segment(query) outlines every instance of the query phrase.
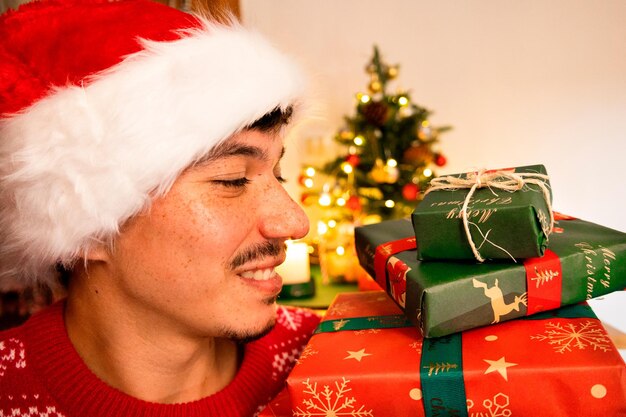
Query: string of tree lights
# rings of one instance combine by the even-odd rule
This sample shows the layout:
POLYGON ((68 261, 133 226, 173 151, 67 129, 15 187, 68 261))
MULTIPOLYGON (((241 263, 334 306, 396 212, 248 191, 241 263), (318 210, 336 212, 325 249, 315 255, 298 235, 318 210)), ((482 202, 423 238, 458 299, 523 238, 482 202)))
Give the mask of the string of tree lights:
POLYGON ((329 210, 341 212, 345 211, 347 216, 354 217, 363 214, 380 216, 381 220, 402 217, 410 213, 421 198, 421 193, 435 174, 435 168, 446 165, 446 157, 436 149, 440 134, 448 130, 449 126, 434 127, 430 122, 431 111, 413 102, 408 91, 400 91, 394 94, 388 93, 388 83, 399 75, 399 65, 387 65, 382 59, 378 49, 374 47, 373 57, 365 68, 370 79, 366 93, 361 92, 356 95, 356 106, 354 115, 345 117, 345 124, 334 137, 343 152, 322 167, 304 166, 298 181, 303 186, 302 201, 305 206, 316 204, 329 210))
POLYGON ((413 102, 409 91, 400 90, 395 93, 389 93, 389 83, 398 77, 399 65, 389 65, 383 61, 378 48, 374 45, 373 56, 365 68, 369 80, 367 91, 357 93, 354 115, 344 117, 345 123, 333 137, 340 151, 335 158, 319 166, 303 164, 298 183, 302 186, 301 202, 316 214, 311 217, 317 220, 317 234, 322 244, 337 252, 331 255, 339 257, 349 254, 349 249, 342 242, 347 235, 349 241, 354 224, 368 223, 407 216, 415 208, 436 169, 446 164, 446 156, 437 150, 440 134, 448 130, 450 126, 433 126, 430 121, 431 111, 413 102))

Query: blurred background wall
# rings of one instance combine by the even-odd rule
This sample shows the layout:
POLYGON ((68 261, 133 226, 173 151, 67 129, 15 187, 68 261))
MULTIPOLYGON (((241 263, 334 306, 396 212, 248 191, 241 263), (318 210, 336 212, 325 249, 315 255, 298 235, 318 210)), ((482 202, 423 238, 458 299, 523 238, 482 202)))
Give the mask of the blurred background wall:
POLYGON ((298 195, 296 180, 306 139, 329 140, 341 125, 343 116, 354 112, 354 94, 365 89, 369 79, 363 70, 376 43, 387 63, 400 63, 400 73, 393 85, 411 91, 411 100, 434 111, 433 125, 453 125, 454 130, 441 135, 440 148, 449 162, 438 174, 453 173, 480 167, 496 168, 537 163, 545 164, 551 177, 555 209, 626 232, 626 187, 624 183, 624 138, 626 134, 626 2, 619 0, 523 0, 391 0, 383 2, 376 0, 239 0, 243 22, 257 29, 299 60, 311 77, 319 118, 296 131, 288 150, 286 176, 292 179, 289 192, 298 195))

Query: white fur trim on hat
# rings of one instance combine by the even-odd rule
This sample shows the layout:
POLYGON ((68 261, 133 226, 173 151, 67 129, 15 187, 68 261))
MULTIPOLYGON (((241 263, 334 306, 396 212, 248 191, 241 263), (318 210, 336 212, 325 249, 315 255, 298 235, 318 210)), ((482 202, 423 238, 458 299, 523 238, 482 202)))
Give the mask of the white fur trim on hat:
POLYGON ((153 196, 163 195, 183 170, 210 150, 215 145, 277 107, 285 108, 294 104, 302 92, 303 80, 293 64, 258 35, 236 24, 230 27, 205 23, 203 27, 176 41, 164 42, 146 41, 144 50, 127 57, 119 64, 101 73, 85 87, 71 86, 60 88, 16 115, 0 120, 0 277, 11 276, 24 280, 52 282, 55 264, 72 265, 93 243, 106 241, 117 234, 120 224, 142 210, 153 196))

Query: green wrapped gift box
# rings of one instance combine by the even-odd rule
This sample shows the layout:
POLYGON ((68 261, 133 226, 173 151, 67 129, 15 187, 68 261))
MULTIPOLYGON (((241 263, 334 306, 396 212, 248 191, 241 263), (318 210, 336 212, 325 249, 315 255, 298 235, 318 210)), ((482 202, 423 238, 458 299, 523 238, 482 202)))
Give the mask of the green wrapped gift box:
POLYGON ((626 287, 626 234, 589 222, 557 215, 554 232, 550 240, 550 247, 542 257, 530 258, 518 263, 493 261, 488 263, 423 261, 416 260, 415 239, 411 222, 405 219, 388 221, 356 228, 355 235, 357 253, 360 263, 365 269, 405 312, 406 316, 420 329, 425 337, 436 337, 529 315, 594 298, 626 287))
POLYGON ((412 215, 412 219, 418 244, 418 259, 431 260, 478 259, 472 250, 462 216, 464 203, 477 175, 483 180, 483 188, 477 188, 470 197, 466 211, 468 224, 468 230, 479 254, 483 259, 525 258, 542 256, 547 245, 550 226, 550 213, 551 195, 549 183, 544 165, 528 166, 476 173, 456 174, 435 179, 431 184, 432 190, 427 192, 423 200, 416 208, 412 215), (515 178, 525 182, 518 191, 510 190, 515 178), (542 183, 549 194, 549 199, 545 197, 543 188, 536 183, 542 183), (447 185, 442 189, 437 189, 436 183, 442 184, 442 180, 447 185), (459 177, 465 183, 460 185, 453 182, 459 177), (455 188, 462 185, 469 188, 455 188))

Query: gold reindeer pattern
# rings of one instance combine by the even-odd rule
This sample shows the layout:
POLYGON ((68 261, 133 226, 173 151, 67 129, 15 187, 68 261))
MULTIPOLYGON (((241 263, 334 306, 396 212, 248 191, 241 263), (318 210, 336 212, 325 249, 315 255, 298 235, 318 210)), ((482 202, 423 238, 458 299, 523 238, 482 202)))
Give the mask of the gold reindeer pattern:
POLYGON ((514 302, 508 303, 505 302, 503 293, 498 284, 498 279, 495 280, 495 284, 490 287, 486 284, 474 278, 473 281, 473 286, 476 288, 482 288, 485 296, 489 298, 492 310, 494 315, 494 319, 491 324, 499 323, 501 317, 513 311, 519 311, 520 303, 527 307, 527 293, 525 292, 519 296, 515 296, 514 302))

